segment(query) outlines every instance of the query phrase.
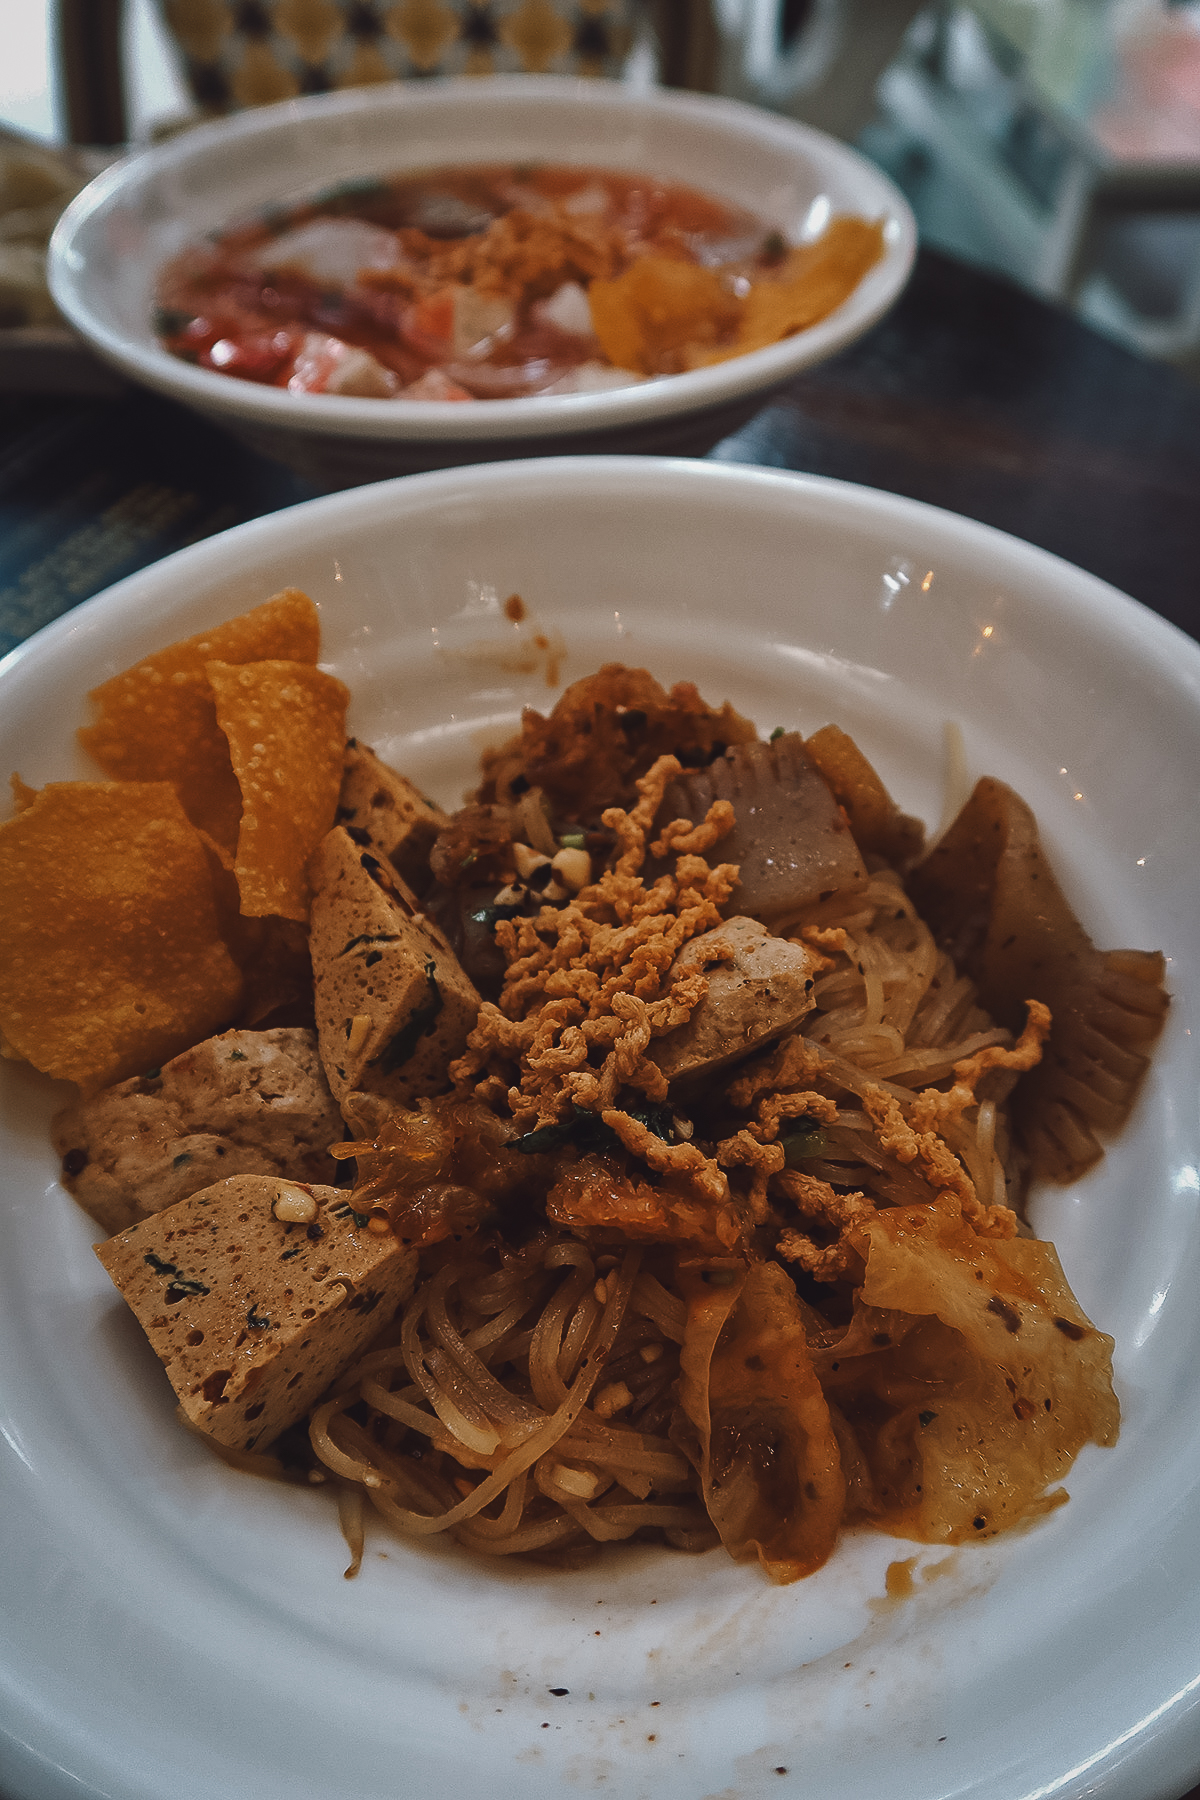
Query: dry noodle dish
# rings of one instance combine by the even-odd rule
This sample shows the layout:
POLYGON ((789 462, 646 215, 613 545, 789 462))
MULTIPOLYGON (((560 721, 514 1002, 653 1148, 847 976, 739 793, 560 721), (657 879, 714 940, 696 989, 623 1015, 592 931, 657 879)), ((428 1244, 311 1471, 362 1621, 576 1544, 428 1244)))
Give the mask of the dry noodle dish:
POLYGON ((344 731, 345 688, 317 668, 316 609, 292 590, 237 620, 152 656, 95 691, 96 721, 80 735, 109 780, 32 787, 14 777, 17 815, 0 830, 0 879, 10 940, 0 992, 6 1050, 81 1088, 54 1126, 66 1184, 108 1234, 97 1253, 167 1368, 184 1420, 241 1467, 334 1485, 357 1567, 366 1502, 408 1536, 448 1532, 474 1552, 567 1557, 619 1540, 725 1550, 788 1583, 820 1567, 849 1523, 951 1545, 993 1535, 1055 1507, 1080 1446, 1117 1438, 1110 1340, 1079 1309, 1052 1247, 1031 1235, 1022 1206, 1031 1179, 1072 1180, 1127 1117, 1167 1006, 1161 954, 1096 948, 1060 893, 1024 802, 985 778, 933 848, 836 725, 763 737, 731 707, 614 664, 579 682, 485 757, 476 791, 449 815, 344 731))
POLYGON ((792 246, 767 222, 683 185, 589 167, 487 165, 345 185, 306 203, 256 217, 183 252, 160 275, 156 326, 172 353, 213 371, 297 392, 428 401, 464 401, 594 392, 706 366, 773 343, 813 325, 843 302, 884 252, 882 225, 851 216, 834 217, 817 239, 792 246))

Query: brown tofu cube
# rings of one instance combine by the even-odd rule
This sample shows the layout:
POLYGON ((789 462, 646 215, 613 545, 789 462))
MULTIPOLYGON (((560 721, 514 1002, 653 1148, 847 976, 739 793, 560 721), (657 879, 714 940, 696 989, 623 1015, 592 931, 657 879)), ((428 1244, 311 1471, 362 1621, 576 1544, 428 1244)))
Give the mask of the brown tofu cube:
POLYGON ((368 747, 351 738, 346 746, 336 822, 345 828, 355 844, 390 862, 414 891, 422 893, 430 882, 429 854, 436 836, 449 825, 448 816, 419 792, 412 782, 389 767, 368 747))
POLYGON ((344 1136, 342 1117, 325 1081, 314 1030, 277 1028, 265 1031, 231 1031, 197 1045, 151 1074, 133 1077, 63 1111, 53 1122, 54 1143, 63 1161, 63 1179, 76 1199, 109 1235, 233 1174, 267 1174, 301 1182, 333 1182, 337 1168, 327 1149, 344 1136))
POLYGON ((672 1085, 683 1086, 739 1060, 795 1026, 813 1007, 814 976, 819 960, 810 950, 769 933, 757 920, 738 916, 689 941, 676 957, 671 973, 678 976, 704 971, 709 988, 687 1023, 653 1042, 653 1058, 672 1085))
POLYGON ((477 1019, 481 1000, 441 930, 421 912, 419 900, 389 866, 354 844, 344 829, 334 828, 309 864, 313 890, 310 938, 319 1047, 329 1086, 348 1119, 355 1114, 354 1096, 378 1096, 390 1106, 408 1106, 416 1098, 445 1090, 449 1062, 461 1053, 477 1019))
POLYGON ((219 1182, 132 1226, 96 1248, 97 1256, 140 1322, 192 1423, 224 1445, 247 1450, 265 1447, 304 1415, 372 1340, 412 1292, 418 1258, 393 1235, 370 1231, 342 1189, 242 1174, 219 1182), (305 1212, 305 1195, 313 1201, 313 1219, 286 1224, 274 1215, 280 1197, 305 1212))

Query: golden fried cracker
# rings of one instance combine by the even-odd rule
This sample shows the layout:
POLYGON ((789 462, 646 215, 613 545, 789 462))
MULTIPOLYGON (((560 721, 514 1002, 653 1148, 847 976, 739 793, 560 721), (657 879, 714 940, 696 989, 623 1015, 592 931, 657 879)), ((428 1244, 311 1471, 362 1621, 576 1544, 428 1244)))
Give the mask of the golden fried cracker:
POLYGON ((655 373, 663 357, 697 342, 711 342, 739 318, 740 304, 713 269, 667 257, 649 255, 640 258, 613 281, 593 280, 588 293, 593 328, 605 354, 614 366, 655 373))
POLYGON ((258 607, 210 630, 156 652, 91 692, 99 712, 95 723, 80 730, 79 740, 109 776, 119 780, 170 781, 176 786, 188 817, 231 852, 237 844, 242 796, 231 766, 227 742, 217 723, 204 666, 210 660, 234 665, 266 659, 315 664, 320 646, 316 605, 297 589, 286 589, 258 607))
POLYGON ((0 960, 0 1027, 9 1046, 44 1073, 76 1081, 87 1094, 166 1060, 226 1025, 238 1009, 243 982, 220 934, 206 850, 170 783, 51 783, 0 830, 0 915, 4 922, 5 954, 0 960))
POLYGON ((820 322, 846 300, 870 268, 882 257, 885 249, 882 225, 851 217, 834 218, 823 235, 813 242, 792 248, 776 275, 756 282, 748 294, 734 346, 699 358, 700 363, 712 363, 768 346, 820 322))
POLYGON ((277 916, 249 917, 241 912, 234 856, 201 832, 212 878, 219 928, 233 958, 242 972, 244 985, 240 1010, 231 1025, 241 1029, 261 1029, 281 1025, 313 1025, 312 971, 305 924, 277 916))
POLYGON ((305 663, 266 659, 237 666, 215 661, 205 665, 220 727, 225 734, 241 794, 242 809, 235 867, 243 914, 258 917, 273 915, 302 922, 308 917, 309 889, 304 869, 309 857, 333 824, 341 783, 348 690, 340 681, 305 663))

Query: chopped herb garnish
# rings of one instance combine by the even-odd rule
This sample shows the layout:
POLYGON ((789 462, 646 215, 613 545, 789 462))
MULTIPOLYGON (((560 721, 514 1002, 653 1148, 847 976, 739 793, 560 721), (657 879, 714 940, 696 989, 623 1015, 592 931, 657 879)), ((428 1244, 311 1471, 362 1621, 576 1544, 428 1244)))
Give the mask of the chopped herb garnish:
POLYGON ((303 1244, 298 1244, 282 1253, 280 1260, 289 1260, 302 1253, 304 1246, 303 1244))
POLYGON ((338 952, 338 956, 349 956, 352 950, 356 950, 361 943, 399 943, 399 932, 393 931, 363 931, 358 938, 349 938, 338 952))
POLYGON ((425 972, 430 996, 424 1004, 416 1008, 404 1026, 390 1039, 373 1062, 384 1074, 393 1073, 404 1065, 413 1055, 421 1038, 429 1032, 445 1004, 436 979, 436 962, 431 955, 425 962, 425 972))
POLYGON ((174 1157, 172 1164, 172 1169, 179 1169, 184 1167, 191 1163, 193 1155, 189 1152, 183 1152, 174 1157))
POLYGON ((210 1289, 201 1282, 183 1276, 175 1265, 164 1261, 154 1251, 144 1253, 143 1261, 157 1273, 172 1278, 167 1298, 174 1302, 188 1295, 201 1296, 209 1294, 210 1289))
POLYGON ((771 732, 769 740, 772 744, 786 734, 784 726, 776 726, 771 732))
POLYGON ((357 1229, 364 1229, 369 1225, 370 1215, 357 1212, 347 1203, 341 1203, 328 1209, 331 1215, 337 1217, 345 1219, 352 1219, 357 1229))
MULTIPOLYGON (((538 1154, 556 1150, 573 1141, 581 1148, 591 1148, 584 1140, 585 1132, 576 1129, 577 1120, 554 1122, 530 1132, 511 1142, 508 1147, 524 1154, 538 1154)), ((595 1121, 595 1125, 611 1140, 612 1134, 595 1115, 587 1113, 586 1117, 595 1121)))
POLYGON ((260 1315, 257 1310, 257 1303, 252 1302, 247 1314, 247 1326, 253 1330, 264 1330, 272 1328, 272 1322, 269 1315, 260 1315))
MULTIPOLYGON (((538 1128, 513 1141, 508 1147, 525 1154, 550 1152, 570 1144, 582 1152, 623 1155, 628 1153, 617 1135, 596 1113, 575 1105, 573 1117, 538 1128)), ((629 1109, 629 1115, 668 1143, 676 1141, 671 1111, 667 1108, 653 1105, 640 1109, 629 1109)))
POLYGON ((786 1167, 793 1168, 808 1159, 821 1155, 827 1147, 826 1135, 814 1121, 805 1128, 790 1133, 779 1140, 784 1150, 786 1167))
POLYGON ((581 830, 561 833, 557 839, 561 848, 578 849, 586 848, 586 833, 581 830))
POLYGON ((231 1052, 228 1060, 235 1062, 249 1060, 244 1052, 235 1049, 231 1052))
POLYGON ((352 1293, 347 1305, 347 1310, 354 1312, 360 1312, 366 1316, 373 1312, 380 1303, 382 1296, 377 1290, 364 1290, 352 1293))

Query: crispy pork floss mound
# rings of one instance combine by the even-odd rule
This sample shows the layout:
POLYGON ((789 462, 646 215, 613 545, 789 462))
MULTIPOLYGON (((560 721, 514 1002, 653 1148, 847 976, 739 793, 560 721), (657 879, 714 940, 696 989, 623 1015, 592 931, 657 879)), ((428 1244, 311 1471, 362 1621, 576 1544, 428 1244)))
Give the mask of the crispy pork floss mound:
MULTIPOLYGON (((1063 897, 1024 803, 986 779, 932 852, 857 745, 834 724, 759 736, 735 709, 615 663, 578 682, 484 759, 478 788, 449 814, 341 729, 342 691, 318 674, 310 605, 292 594, 261 617, 148 658, 103 699, 107 756, 128 741, 136 775, 67 798, 65 817, 128 808, 137 836, 162 816, 203 925, 190 966, 151 856, 137 858, 137 882, 167 947, 100 965, 109 991, 103 1026, 170 993, 170 1032, 196 1009, 192 1039, 150 1070, 91 1042, 87 1009, 65 1004, 66 1044, 86 1095, 55 1123, 67 1183, 112 1238, 98 1252, 162 1361, 186 1419, 236 1460, 279 1473, 281 1433, 290 1465, 335 1479, 357 1566, 365 1502, 410 1537, 445 1532, 478 1553, 572 1557, 623 1539, 726 1552, 787 1583, 818 1569, 854 1522, 929 1543, 967 1543, 1038 1517, 1067 1498, 1062 1483, 1082 1445, 1116 1440, 1111 1341, 1079 1308, 1054 1251, 1021 1218, 1030 1177, 1075 1174, 1128 1115, 1167 1005, 1161 955, 1097 949, 1063 897), (131 696, 158 691, 157 669, 179 688, 157 711, 187 733, 209 776, 144 782, 157 753, 131 696), (307 707, 303 757, 284 755, 287 706, 307 707), (213 999, 204 982, 213 956, 228 978, 213 999)), ((115 898, 123 860, 110 850, 69 896, 58 851, 43 873, 27 845, 57 844, 50 801, 19 784, 17 818, 0 839, 0 873, 16 897, 22 979, 0 991, 7 1043, 59 1029, 40 1005, 45 897, 68 896, 69 935, 90 946, 133 902, 115 898)))

